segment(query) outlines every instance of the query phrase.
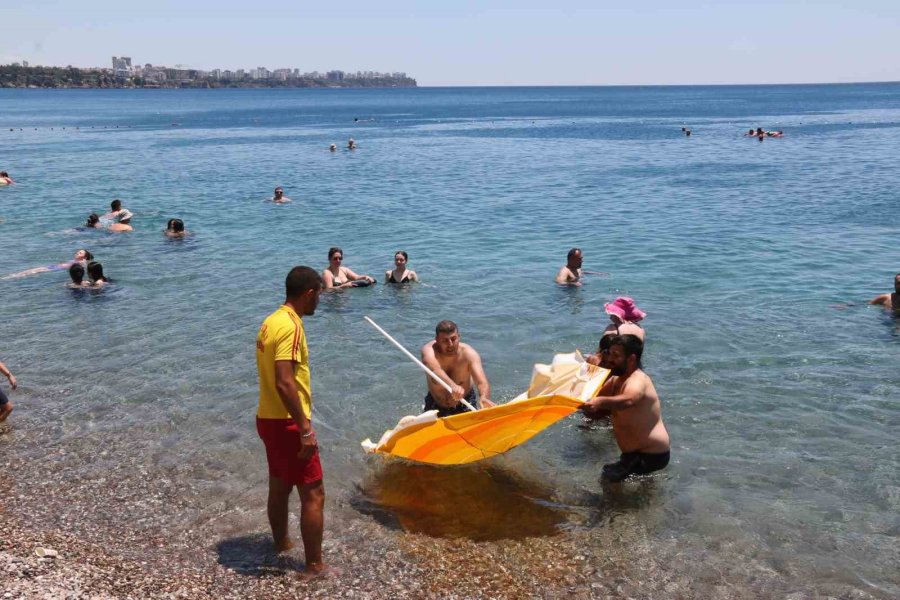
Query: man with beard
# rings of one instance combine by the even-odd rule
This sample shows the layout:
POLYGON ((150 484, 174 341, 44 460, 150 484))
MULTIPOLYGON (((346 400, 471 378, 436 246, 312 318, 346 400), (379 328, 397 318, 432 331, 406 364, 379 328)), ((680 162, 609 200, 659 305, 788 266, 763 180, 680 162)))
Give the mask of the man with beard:
POLYGON ((610 369, 610 376, 596 397, 584 403, 581 409, 587 417, 596 418, 609 414, 617 443, 622 453, 619 461, 603 466, 602 479, 615 482, 621 481, 632 475, 648 474, 666 467, 670 457, 670 440, 662 419, 659 397, 650 378, 641 368, 643 342, 636 336, 627 334, 613 337, 603 358, 602 365, 610 369))

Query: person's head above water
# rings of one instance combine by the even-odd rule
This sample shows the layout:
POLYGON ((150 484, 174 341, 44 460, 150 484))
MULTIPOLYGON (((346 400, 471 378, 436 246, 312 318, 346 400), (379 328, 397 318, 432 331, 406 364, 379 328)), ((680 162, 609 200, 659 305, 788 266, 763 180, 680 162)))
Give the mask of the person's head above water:
POLYGON ((71 265, 69 269, 69 274, 73 284, 81 285, 83 282, 85 271, 84 267, 80 263, 76 263, 71 265))
POLYGON ((328 252, 328 258, 329 262, 336 262, 340 263, 343 259, 343 252, 341 248, 337 247, 331 247, 328 252))
POLYGON ((112 213, 121 210, 121 206, 122 206, 121 200, 117 199, 114 199, 111 203, 110 205, 112 213))
POLYGON ((460 337, 458 327, 455 322, 448 320, 442 320, 436 325, 435 332, 435 343, 434 348, 437 353, 446 355, 455 354, 459 348, 460 337))
POLYGON ((91 213, 88 218, 86 222, 86 227, 94 228, 98 226, 100 221, 99 215, 95 213, 91 213))
POLYGON ((900 294, 900 273, 896 273, 894 281, 894 285, 896 293, 900 294))
POLYGON ((74 255, 74 261, 92 261, 94 257, 91 252, 86 249, 78 249, 74 255))
POLYGON ((9 177, 8 172, 4 171, 0 171, 0 177, 8 178, 9 177))
POLYGON ((642 368, 641 362, 644 344, 637 336, 628 334, 618 336, 613 336, 609 343, 609 348, 605 360, 606 364, 612 375, 619 376, 624 375, 632 370, 642 368))
POLYGON ((172 232, 179 233, 184 231, 184 222, 180 219, 172 218, 167 223, 167 231, 172 232))
POLYGON ((295 266, 288 274, 285 281, 286 304, 291 304, 301 317, 314 314, 319 301, 319 296, 325 285, 321 276, 313 269, 307 266, 295 266))
POLYGON ((407 252, 402 250, 395 252, 394 257, 396 267, 405 267, 408 261, 408 256, 407 252))
POLYGON ((107 279, 104 275, 102 264, 95 261, 93 261, 88 264, 87 268, 87 272, 90 277, 93 281, 107 281, 107 279))
POLYGON ((567 266, 576 269, 581 268, 583 260, 583 256, 582 252, 580 248, 575 247, 569 250, 567 254, 567 266))
POLYGON ((274 189, 274 194, 276 198, 279 197, 283 196, 284 192, 283 187, 279 186, 274 189))
POLYGON ((333 143, 329 146, 329 150, 333 152, 335 152, 337 149, 337 145, 333 143))
POLYGON ((122 224, 130 224, 130 221, 133 215, 134 214, 126 209, 124 209, 118 214, 117 218, 118 222, 122 224))

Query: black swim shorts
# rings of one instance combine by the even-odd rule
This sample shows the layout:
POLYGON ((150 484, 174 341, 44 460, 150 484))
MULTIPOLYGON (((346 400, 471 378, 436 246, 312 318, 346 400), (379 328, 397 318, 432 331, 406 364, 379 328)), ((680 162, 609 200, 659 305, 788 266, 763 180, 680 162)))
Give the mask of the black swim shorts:
POLYGON ((1 388, 0 390, 0 406, 1 406, 8 403, 9 401, 7 397, 2 390, 1 388))
POLYGON ((670 451, 662 453, 653 453, 631 452, 621 454, 619 461, 615 463, 604 465, 602 469, 602 478, 607 481, 618 482, 622 481, 631 475, 644 475, 662 469, 668 465, 670 458, 670 451))
MULTIPOLYGON (((453 407, 443 407, 438 405, 430 392, 425 396, 424 403, 423 412, 431 410, 438 410, 438 417, 444 417, 464 413, 469 411, 462 402, 453 407)), ((475 407, 476 397, 475 388, 473 386, 464 398, 475 407)))

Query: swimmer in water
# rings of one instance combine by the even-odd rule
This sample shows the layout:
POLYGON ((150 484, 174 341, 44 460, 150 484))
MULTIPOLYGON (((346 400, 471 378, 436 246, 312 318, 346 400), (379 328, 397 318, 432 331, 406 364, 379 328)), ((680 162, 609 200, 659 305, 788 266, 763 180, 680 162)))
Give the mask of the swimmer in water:
POLYGON ((102 265, 99 262, 93 261, 87 265, 87 272, 91 280, 91 286, 95 288, 100 288, 110 283, 110 281, 104 274, 102 265))
POLYGON ((348 142, 348 146, 347 146, 349 150, 354 150, 357 148, 357 144, 351 137, 348 142))
POLYGON ((73 260, 62 263, 35 268, 2 277, 2 280, 15 279, 41 273, 64 270, 68 270, 73 264, 80 263, 83 267, 88 261, 93 260, 93 256, 87 249, 79 249, 74 255, 73 260))
POLYGON ((597 353, 586 357, 588 363, 605 368, 609 368, 606 362, 608 358, 609 345, 612 338, 618 335, 633 335, 644 342, 644 329, 637 323, 646 317, 646 313, 637 308, 633 300, 628 297, 619 297, 611 303, 606 304, 604 308, 611 322, 602 333, 599 343, 597 353))
POLYGON ((284 195, 284 189, 280 186, 274 189, 274 194, 272 198, 271 197, 271 202, 278 204, 282 204, 292 202, 290 198, 284 195))
POLYGON ((123 209, 117 212, 117 222, 112 224, 108 227, 108 231, 113 232, 129 232, 133 231, 133 227, 130 225, 130 221, 133 215, 128 209, 123 209))
POLYGON ((85 271, 84 266, 79 263, 75 263, 69 269, 69 274, 72 282, 67 283, 66 287, 73 289, 82 289, 86 287, 91 287, 90 283, 84 281, 85 271))
POLYGON ((417 282, 418 278, 415 272, 407 268, 408 258, 408 253, 402 250, 396 252, 394 258, 395 268, 385 272, 385 279, 387 283, 400 283, 417 282))
POLYGON ((85 228, 101 228, 102 226, 100 222, 100 218, 98 214, 94 213, 91 213, 88 218, 85 224, 85 228))
POLYGON ((870 305, 879 305, 895 312, 900 312, 900 273, 896 273, 894 280, 895 291, 893 293, 878 295, 867 303, 870 305))
POLYGON ((343 255, 342 249, 338 247, 332 247, 328 253, 329 266, 321 273, 325 284, 324 290, 332 290, 366 286, 375 283, 375 279, 368 275, 358 275, 349 268, 342 265, 343 255))
POLYGON ((107 220, 111 220, 117 218, 121 212, 131 212, 122 207, 121 199, 114 199, 110 204, 111 211, 105 214, 100 218, 107 220))
POLYGON ((556 283, 560 285, 581 286, 583 277, 582 269, 583 255, 580 248, 571 248, 567 255, 567 264, 560 269, 555 279, 556 283))
POLYGON ((184 224, 182 220, 172 218, 167 223, 167 227, 164 233, 168 238, 183 238, 187 233, 184 228, 184 224))
POLYGON ((0 171, 0 185, 11 185, 15 183, 15 182, 9 175, 6 171, 0 171))
POLYGON ((329 147, 330 152, 336 152, 337 148, 336 144, 332 143, 329 147))

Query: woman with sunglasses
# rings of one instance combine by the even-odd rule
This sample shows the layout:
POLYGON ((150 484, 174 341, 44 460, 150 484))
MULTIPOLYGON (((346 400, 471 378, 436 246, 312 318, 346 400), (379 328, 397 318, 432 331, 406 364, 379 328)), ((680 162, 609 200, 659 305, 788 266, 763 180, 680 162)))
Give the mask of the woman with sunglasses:
POLYGON ((348 267, 342 265, 343 255, 342 249, 337 247, 333 247, 328 251, 329 266, 321 273, 327 290, 341 289, 352 287, 364 287, 375 283, 375 279, 368 275, 358 275, 348 267))

